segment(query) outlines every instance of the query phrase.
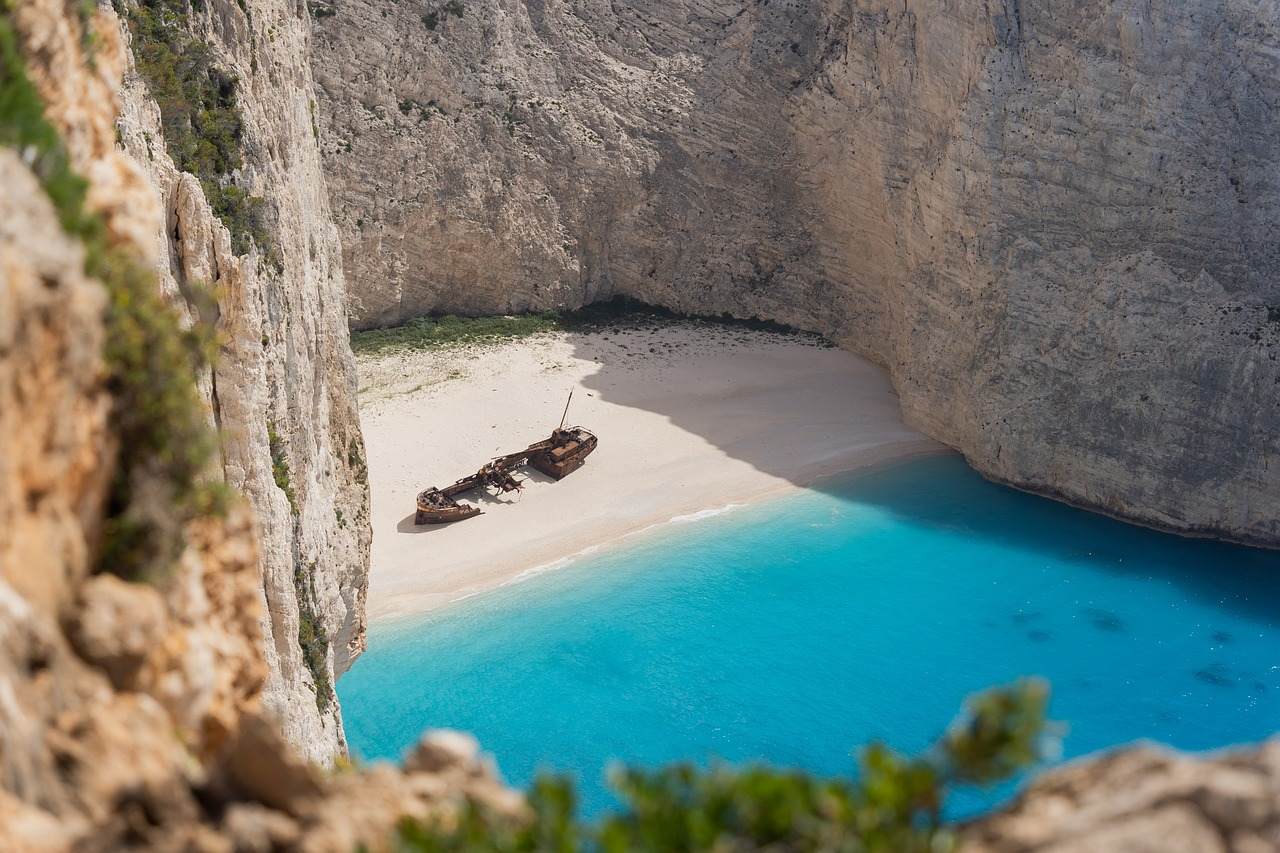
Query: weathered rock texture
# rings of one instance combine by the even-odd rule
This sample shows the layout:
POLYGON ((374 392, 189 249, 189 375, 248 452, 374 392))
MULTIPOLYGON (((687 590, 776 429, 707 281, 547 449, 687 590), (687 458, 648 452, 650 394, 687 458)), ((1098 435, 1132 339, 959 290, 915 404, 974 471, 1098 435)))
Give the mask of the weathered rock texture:
POLYGON ((621 293, 684 311, 766 317, 822 333, 888 367, 911 424, 956 447, 991 478, 1142 523, 1249 542, 1280 544, 1280 395, 1280 59, 1280 7, 1272 0, 1049 2, 1045 0, 711 0, 586 0, 464 0, 459 16, 435 1, 334 0, 317 4, 315 60, 326 170, 343 242, 355 326, 385 325, 432 311, 483 312, 570 307, 621 293))
MULTIPOLYGON (((327 776, 296 760, 256 711, 266 670, 260 643, 262 600, 253 525, 245 511, 191 525, 186 552, 171 582, 155 587, 89 573, 89 542, 98 523, 113 436, 101 361, 103 289, 82 273, 82 247, 66 237, 33 175, 14 152, 0 148, 0 446, 0 501, 0 850, 343 851, 386 848, 401 817, 449 821, 463 802, 474 801, 512 815, 523 809, 519 798, 502 787, 469 738, 445 734, 430 735, 410 755, 401 771, 387 766, 327 776)), ((1202 762, 1142 749, 1070 766, 1040 779, 1006 811, 968 828, 963 842, 972 853, 1028 851, 1260 851, 1280 849, 1280 745, 1272 743, 1254 751, 1202 762)), ((116 153, 96 102, 111 103, 103 78, 60 72, 75 100, 53 102, 50 112, 80 123, 67 129, 119 240, 129 233, 131 216, 151 195, 132 162, 116 153)), ((31 6, 31 27, 66 26, 61 0, 43 0, 31 6)), ((122 56, 108 36, 97 66, 107 81, 122 56)))
POLYGON ((320 169, 308 59, 309 27, 304 8, 286 0, 207 0, 189 17, 189 28, 211 47, 219 69, 238 78, 236 101, 243 120, 241 187, 268 200, 267 233, 271 256, 255 247, 248 255, 235 256, 228 230, 213 214, 197 179, 176 169, 166 150, 159 111, 132 66, 126 76, 118 125, 121 144, 142 169, 160 200, 143 206, 151 217, 138 226, 148 233, 165 288, 175 301, 199 309, 199 291, 211 288, 217 302, 205 320, 215 322, 222 346, 206 391, 222 440, 222 462, 227 482, 249 499, 260 536, 264 639, 268 672, 263 698, 267 711, 279 718, 286 737, 310 759, 326 764, 346 749, 333 682, 363 649, 370 532, 363 446, 355 404, 355 372, 347 336, 341 256, 320 169), (299 642, 300 626, 330 640, 309 667, 299 642), (273 468, 273 451, 288 469, 282 479, 273 468))
MULTIPOLYGON (((183 554, 170 574, 143 585, 93 571, 92 554, 119 441, 104 357, 106 289, 84 273, 84 245, 66 234, 27 157, 0 147, 0 850, 348 851, 385 849, 401 817, 449 821, 468 800, 514 816, 525 806, 499 783, 471 739, 455 734, 429 735, 410 755, 403 766, 325 774, 295 757, 258 710, 281 648, 262 645, 264 629, 283 636, 261 609, 273 599, 263 593, 257 534, 271 535, 243 503, 186 524, 183 554)), ((1150 751, 1127 752, 1074 766, 1041 779, 1007 811, 969 828, 966 842, 979 851, 1072 850, 1263 850, 1280 848, 1280 748, 1272 743, 1256 751, 1198 762, 1150 751)), ((29 71, 78 171, 90 180, 88 207, 103 217, 112 246, 162 260, 174 245, 156 241, 152 220, 163 209, 146 173, 114 144, 115 85, 128 60, 114 16, 98 13, 95 65, 84 64, 76 0, 27 0, 5 16, 14 26, 29 71)), ((220 280, 237 268, 244 282, 246 260, 228 259, 216 235, 212 257, 220 280)), ((217 391, 213 409, 226 425, 224 372, 209 381, 217 391)), ((187 284, 188 256, 177 255, 169 286, 187 284)), ((173 217, 192 216, 179 204, 173 217)), ((171 219, 176 234, 192 234, 171 219)), ((221 313, 234 313, 224 295, 221 313)))
MULTIPOLYGON (((261 509, 238 502, 226 516, 209 515, 186 524, 183 553, 172 571, 148 584, 94 571, 93 554, 120 440, 104 356, 106 288, 84 274, 85 245, 67 235, 26 156, 0 146, 0 850, 137 850, 203 851, 384 849, 401 817, 446 818, 468 797, 514 813, 521 800, 498 784, 472 741, 454 734, 429 737, 409 756, 403 771, 386 768, 332 775, 296 758, 258 709, 278 718, 284 696, 315 709, 315 698, 281 660, 289 654, 279 622, 292 610, 263 588, 257 533, 275 542, 261 509), (264 603, 283 612, 264 619, 264 603)), ((77 0, 26 0, 0 12, 15 29, 29 74, 46 104, 45 115, 64 139, 76 171, 90 179, 87 207, 103 216, 110 245, 145 258, 161 248, 151 221, 162 210, 153 187, 135 161, 115 147, 116 86, 128 59, 114 15, 99 12, 94 66, 84 63, 77 0)), ((327 420, 301 435, 323 437, 343 421, 322 403, 322 372, 333 371, 342 382, 349 363, 324 345, 321 318, 342 329, 342 314, 292 314, 285 298, 274 304, 263 281, 247 291, 309 331, 310 338, 273 324, 263 330, 289 345, 310 345, 323 360, 316 377, 289 377, 327 420)), ((198 203, 194 215, 214 236, 169 221, 185 248, 211 242, 218 282, 249 288, 248 259, 228 258, 217 228, 202 220, 198 203)), ((228 388, 220 370, 214 407, 223 423, 251 423, 251 415, 227 415, 227 397, 249 409, 255 378, 243 389, 228 388)), ((323 727, 306 719, 286 719, 287 733, 327 739, 326 756, 337 747, 332 714, 323 727)), ((187 281, 192 256, 178 256, 170 285, 187 281)), ((224 330, 244 321, 224 296, 224 330)), ((252 460, 256 455, 231 441, 227 460, 252 460)), ((321 470, 298 485, 325 495, 321 470)), ((306 548, 300 522, 285 543, 306 548)), ((294 458, 322 463, 328 458, 311 448, 294 458)), ((254 473, 229 476, 252 493, 254 473)), ((169 214, 180 220, 192 210, 180 205, 169 214)), ((322 749, 303 741, 303 751, 313 755, 322 749)))
POLYGON ((1137 853, 1143 851, 1166 853, 1260 853, 1280 849, 1280 742, 1272 741, 1258 749, 1199 760, 1148 747, 1126 750, 1077 763, 1039 778, 1009 807, 969 828, 961 848, 966 853, 1011 853, 1015 851, 1053 851, 1057 853, 1137 853))

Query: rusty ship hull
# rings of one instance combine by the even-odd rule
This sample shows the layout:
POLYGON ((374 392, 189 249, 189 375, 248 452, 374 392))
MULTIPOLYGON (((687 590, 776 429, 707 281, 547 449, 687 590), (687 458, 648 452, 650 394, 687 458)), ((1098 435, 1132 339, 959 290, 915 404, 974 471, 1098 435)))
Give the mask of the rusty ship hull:
POLYGON ((455 503, 451 506, 438 507, 429 505, 425 507, 420 501, 415 516, 415 524, 419 525, 438 524, 444 524, 467 519, 481 514, 481 510, 477 507, 455 503))
POLYGON ((529 462, 534 468, 558 481, 577 470, 585 464, 586 458, 598 447, 598 438, 590 432, 580 427, 575 427, 568 430, 558 430, 552 437, 552 446, 529 455, 529 462))
POLYGON ((518 491, 523 485, 512 475, 521 466, 527 464, 558 481, 582 467, 588 456, 598 447, 598 438, 587 429, 580 427, 557 428, 548 439, 532 444, 522 451, 493 459, 474 474, 458 481, 446 488, 430 488, 418 494, 416 504, 415 525, 444 524, 465 520, 482 513, 478 507, 458 503, 456 496, 477 488, 495 488, 502 492, 518 491))

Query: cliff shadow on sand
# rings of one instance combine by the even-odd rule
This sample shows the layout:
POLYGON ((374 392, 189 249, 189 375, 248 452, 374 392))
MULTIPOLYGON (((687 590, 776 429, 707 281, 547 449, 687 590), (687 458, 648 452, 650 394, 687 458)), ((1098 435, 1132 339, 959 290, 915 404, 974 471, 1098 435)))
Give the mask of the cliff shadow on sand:
MULTIPOLYGON (((1153 530, 987 480, 956 455, 903 425, 892 385, 883 370, 818 338, 772 325, 632 315, 610 325, 569 334, 575 356, 599 366, 581 384, 601 401, 654 413, 714 446, 729 464, 739 462, 780 480, 877 507, 915 526, 964 530, 964 534, 1063 561, 1087 560, 1113 573, 1149 575, 1153 571, 1195 597, 1272 625, 1280 612, 1280 553, 1153 530), (877 468, 853 483, 846 476, 828 476, 871 466, 877 468), (915 466, 908 459, 932 451, 937 457, 915 466), (899 473, 885 470, 900 460, 912 466, 899 473), (686 325, 692 335, 674 332, 686 325)), ((627 442, 629 437, 606 435, 601 442, 627 442)))

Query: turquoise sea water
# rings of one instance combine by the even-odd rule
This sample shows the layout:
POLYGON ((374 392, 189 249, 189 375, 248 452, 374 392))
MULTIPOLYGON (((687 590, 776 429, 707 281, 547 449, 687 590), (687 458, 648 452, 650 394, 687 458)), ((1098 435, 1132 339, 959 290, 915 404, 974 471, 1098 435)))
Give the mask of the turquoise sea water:
MULTIPOLYGON (((1067 757, 1145 737, 1193 750, 1258 739, 1280 729, 1280 554, 1176 538, 1125 525, 987 483, 954 457, 935 457, 833 481, 816 490, 634 538, 622 547, 425 617, 372 626, 368 651, 338 684, 351 747, 362 758, 396 758, 429 726, 474 732, 511 782, 524 786, 541 767, 576 774, 588 814, 610 805, 603 769, 614 760, 649 766, 680 760, 762 761, 832 775, 852 773, 856 747, 874 738, 911 753, 929 745, 972 692, 1028 674, 1046 676, 1053 686, 1052 716, 1070 725, 1062 746, 1067 757)), ((966 811, 1007 790, 960 800, 966 811)))

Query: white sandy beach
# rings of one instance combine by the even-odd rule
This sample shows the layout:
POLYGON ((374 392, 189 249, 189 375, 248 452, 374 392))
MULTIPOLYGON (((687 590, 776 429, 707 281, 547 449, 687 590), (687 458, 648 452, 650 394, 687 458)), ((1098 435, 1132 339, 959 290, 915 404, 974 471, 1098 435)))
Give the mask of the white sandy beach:
POLYGON ((544 334, 501 345, 360 358, 360 398, 372 493, 373 552, 368 604, 371 619, 422 612, 499 585, 656 524, 700 512, 748 502, 805 485, 823 476, 941 447, 902 425, 896 398, 884 373, 864 360, 801 337, 704 324, 681 323, 647 329, 571 334, 544 334), (567 421, 595 431, 601 443, 584 468, 557 484, 529 468, 525 490, 508 496, 474 493, 485 514, 450 526, 414 526, 415 494, 431 485, 448 485, 499 454, 514 451, 546 436, 558 422, 569 390, 576 389, 567 421))

